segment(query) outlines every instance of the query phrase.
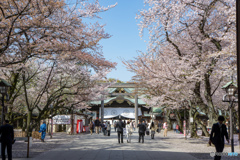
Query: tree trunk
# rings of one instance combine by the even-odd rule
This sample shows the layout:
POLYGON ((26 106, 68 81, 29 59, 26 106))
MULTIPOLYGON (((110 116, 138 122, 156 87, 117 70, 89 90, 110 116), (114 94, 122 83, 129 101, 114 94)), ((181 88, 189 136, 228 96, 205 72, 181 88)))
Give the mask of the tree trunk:
POLYGON ((176 110, 175 113, 178 125, 179 125, 179 131, 183 133, 183 122, 181 118, 181 116, 178 110, 176 110))
POLYGON ((32 118, 32 112, 33 111, 29 110, 27 116, 27 134, 31 134, 28 136, 31 136, 32 129, 31 128, 32 122, 31 124, 32 118))
POLYGON ((210 135, 208 131, 206 126, 204 125, 202 125, 202 130, 204 134, 204 136, 209 137, 210 135))
POLYGON ((170 116, 171 111, 172 110, 168 109, 166 115, 166 119, 167 117, 166 121, 168 125, 169 130, 171 127, 170 118, 169 114, 170 116))
POLYGON ((198 134, 197 136, 196 127, 196 123, 195 122, 197 117, 196 117, 198 113, 197 110, 194 115, 192 115, 193 107, 194 106, 190 106, 190 111, 189 116, 192 117, 193 117, 193 122, 190 122, 190 130, 191 136, 189 137, 194 138, 199 138, 198 134))
POLYGON ((198 138, 199 137, 196 132, 196 124, 195 123, 191 123, 191 129, 192 127, 191 132, 191 138, 198 138))
POLYGON ((201 126, 202 130, 202 136, 206 136, 209 137, 210 136, 208 130, 207 132, 207 128, 206 125, 202 123, 197 119, 196 118, 196 123, 201 126))
POLYGON ((27 122, 26 124, 27 121, 25 117, 23 117, 23 126, 22 131, 25 131, 26 130, 27 122))

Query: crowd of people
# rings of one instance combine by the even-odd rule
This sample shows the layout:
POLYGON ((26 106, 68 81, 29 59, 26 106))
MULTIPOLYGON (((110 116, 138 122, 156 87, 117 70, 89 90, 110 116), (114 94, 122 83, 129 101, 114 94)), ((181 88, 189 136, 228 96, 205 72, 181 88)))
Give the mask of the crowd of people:
MULTIPOLYGON (((140 142, 144 143, 144 136, 147 135, 151 135, 151 139, 155 139, 154 138, 155 133, 160 133, 162 129, 163 131, 164 129, 163 136, 167 138, 167 134, 169 126, 168 126, 167 122, 162 123, 159 121, 153 121, 149 123, 144 121, 144 120, 139 121, 139 124, 136 125, 135 121, 130 120, 126 121, 126 120, 119 119, 118 121, 114 121, 112 124, 114 128, 114 131, 118 133, 118 143, 123 143, 123 138, 125 134, 127 142, 127 143, 131 143, 131 137, 136 128, 138 128, 139 138, 139 144, 140 142)), ((97 134, 101 133, 105 136, 110 136, 111 132, 111 125, 110 121, 103 121, 103 123, 102 124, 98 117, 97 116, 96 120, 91 121, 89 125, 91 136, 94 132, 97 134)), ((172 129, 173 129, 175 133, 179 133, 179 125, 175 123, 173 123, 172 129)))

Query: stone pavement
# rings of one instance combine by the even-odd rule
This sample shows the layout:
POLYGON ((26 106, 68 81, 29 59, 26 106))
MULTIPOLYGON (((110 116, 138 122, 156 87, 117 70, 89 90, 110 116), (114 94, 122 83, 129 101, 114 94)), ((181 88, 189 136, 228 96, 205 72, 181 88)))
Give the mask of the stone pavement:
MULTIPOLYGON (((210 156, 210 152, 215 152, 215 147, 207 147, 207 138, 203 139, 192 139, 184 140, 183 134, 177 134, 170 131, 168 134, 168 137, 163 137, 163 133, 156 134, 155 139, 151 139, 150 136, 145 136, 145 143, 138 143, 138 136, 137 132, 134 132, 132 138, 132 143, 126 143, 126 138, 123 144, 118 144, 117 138, 117 134, 112 130, 110 137, 99 134, 94 134, 92 135, 88 134, 72 135, 62 135, 56 134, 53 139, 46 139, 46 142, 44 143, 39 142, 39 146, 40 144, 47 147, 45 149, 42 146, 39 148, 41 153, 44 149, 44 152, 40 154, 30 154, 29 160, 33 159, 36 160, 80 160, 144 160, 155 160, 159 159, 166 160, 194 160, 203 159, 203 160, 214 159, 210 156), (54 142, 56 145, 50 143, 54 142)), ((236 157, 223 157, 222 160, 226 160, 230 159, 232 160, 239 159, 240 156, 236 157)), ((16 160, 27 160, 27 158, 13 158, 16 160)), ((236 146, 235 151, 239 153, 239 148, 240 147, 236 146)), ((226 147, 224 151, 230 151, 230 147, 226 147)))

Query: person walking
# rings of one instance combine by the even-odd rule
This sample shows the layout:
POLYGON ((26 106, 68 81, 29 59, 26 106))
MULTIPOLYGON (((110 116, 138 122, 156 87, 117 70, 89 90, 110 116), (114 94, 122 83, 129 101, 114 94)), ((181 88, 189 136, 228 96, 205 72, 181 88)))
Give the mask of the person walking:
POLYGON ((143 124, 140 120, 139 123, 137 127, 139 128, 139 144, 142 138, 142 143, 144 143, 144 138, 146 129, 146 125, 144 124, 143 124))
POLYGON ((164 124, 164 137, 167 137, 168 125, 166 121, 164 124))
POLYGON ((160 121, 159 120, 158 127, 158 133, 162 132, 161 131, 161 127, 162 125, 160 121))
MULTIPOLYGON (((148 125, 149 124, 145 123, 144 119, 141 124, 145 125, 145 131, 148 136, 149 134, 148 125)), ((145 135, 145 134, 144 133, 144 135, 145 135)))
POLYGON ((132 127, 130 122, 128 120, 126 127, 127 143, 131 143, 131 137, 133 129, 133 127, 132 127))
POLYGON ((135 121, 132 121, 130 124, 132 125, 133 131, 135 131, 135 125, 136 127, 135 121))
MULTIPOLYGON (((223 151, 225 142, 224 137, 224 135, 229 144, 229 139, 227 129, 225 124, 223 124, 223 121, 226 119, 222 116, 219 116, 218 119, 218 123, 213 124, 209 140, 209 144, 210 146, 212 142, 215 146, 217 154, 218 153, 224 152, 223 151)), ((221 158, 221 156, 219 156, 215 155, 214 160, 220 160, 221 158)))
POLYGON ((111 129, 111 125, 109 121, 107 124, 107 135, 110 136, 111 129))
POLYGON ((95 125, 95 129, 97 134, 99 134, 99 130, 100 122, 97 116, 96 119, 94 123, 95 125))
POLYGON ((118 141, 120 144, 120 135, 121 137, 121 143, 123 143, 123 130, 124 124, 120 118, 119 121, 116 125, 118 134, 118 141))
POLYGON ((107 122, 103 122, 101 126, 102 130, 104 136, 106 136, 106 130, 107 122))
POLYGON ((46 121, 43 121, 43 123, 40 127, 40 129, 39 133, 41 133, 41 140, 43 143, 45 138, 46 132, 46 121))
POLYGON ((116 126, 117 122, 115 120, 114 123, 114 129, 116 133, 116 126))
POLYGON ((178 123, 176 126, 176 133, 178 133, 179 127, 178 123))
POLYGON ((93 125, 93 134, 95 131, 95 125, 94 121, 92 121, 93 125))
POLYGON ((2 160, 5 160, 6 158, 5 151, 6 147, 7 149, 8 160, 12 160, 12 145, 14 142, 14 135, 13 126, 10 125, 8 120, 6 120, 2 123, 4 124, 0 127, 1 141, 1 150, 2 160))
POLYGON ((173 126, 174 133, 176 133, 176 123, 174 121, 173 126))
POLYGON ((154 122, 152 122, 150 126, 151 134, 151 139, 154 139, 155 131, 156 130, 154 122))
POLYGON ((89 126, 89 127, 91 135, 92 135, 94 127, 94 126, 92 122, 91 120, 89 126))

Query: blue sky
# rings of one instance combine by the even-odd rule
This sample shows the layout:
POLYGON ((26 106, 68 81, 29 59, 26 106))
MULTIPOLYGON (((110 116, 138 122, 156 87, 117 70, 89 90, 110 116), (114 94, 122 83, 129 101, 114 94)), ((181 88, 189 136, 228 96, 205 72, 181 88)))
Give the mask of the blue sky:
POLYGON ((108 60, 113 61, 118 63, 115 70, 114 70, 106 77, 118 79, 125 82, 131 80, 131 78, 134 74, 127 70, 121 60, 123 59, 128 60, 132 59, 138 55, 137 51, 139 50, 145 52, 147 43, 143 41, 147 39, 147 37, 140 38, 139 33, 139 29, 137 25, 139 20, 135 19, 136 15, 140 9, 144 7, 143 0, 99 0, 100 4, 106 6, 113 4, 118 3, 118 5, 106 12, 101 13, 100 15, 103 19, 99 23, 106 24, 105 31, 113 36, 111 38, 106 40, 102 40, 100 43, 103 47, 104 57, 108 60))

